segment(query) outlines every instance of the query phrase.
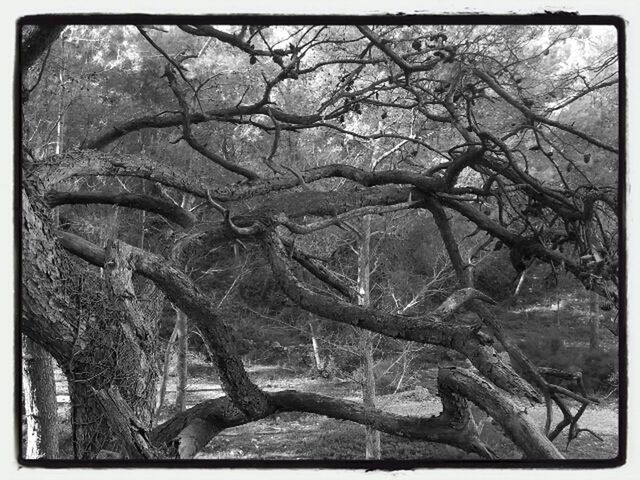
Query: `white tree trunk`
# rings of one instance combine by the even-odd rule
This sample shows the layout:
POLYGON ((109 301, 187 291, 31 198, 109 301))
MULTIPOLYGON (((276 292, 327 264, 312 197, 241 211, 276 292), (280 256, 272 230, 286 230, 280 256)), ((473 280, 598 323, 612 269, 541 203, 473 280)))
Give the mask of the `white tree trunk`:
POLYGON ((178 326, 176 322, 173 330, 167 345, 164 356, 164 360, 162 369, 163 373, 159 390, 155 413, 155 420, 156 422, 164 404, 168 379, 169 375, 171 360, 171 356, 178 333, 178 326))
MULTIPOLYGON (((309 323, 311 339, 314 357, 316 370, 319 371, 322 369, 322 363, 319 348, 318 342, 315 334, 313 324, 310 319, 309 323)), ((311 318, 311 313, 310 316, 311 318)))
POLYGON ((37 459, 41 458, 54 459, 58 457, 58 429, 57 406, 52 356, 30 339, 23 337, 23 377, 24 411, 26 426, 24 458, 29 459, 37 459))

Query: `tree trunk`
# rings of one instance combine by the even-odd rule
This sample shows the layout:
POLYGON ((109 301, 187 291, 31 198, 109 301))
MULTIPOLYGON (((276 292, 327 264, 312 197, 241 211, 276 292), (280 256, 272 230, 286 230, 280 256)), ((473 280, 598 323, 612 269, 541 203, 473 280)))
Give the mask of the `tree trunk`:
POLYGON ((158 400, 155 413, 156 420, 160 413, 164 404, 167 384, 169 376, 172 352, 175 344, 178 332, 178 326, 176 322, 173 330, 167 345, 164 355, 162 380, 159 389, 158 400))
MULTIPOLYGON (((362 222, 362 227, 361 231, 362 237, 358 260, 358 283, 359 305, 366 307, 370 307, 370 265, 371 257, 370 252, 371 218, 369 215, 364 215, 362 222)), ((374 335, 371 332, 362 330, 360 333, 360 338, 362 349, 362 357, 364 365, 364 375, 362 387, 363 393, 363 402, 366 407, 375 408, 375 382, 373 352, 373 339, 374 335)), ((379 459, 381 455, 380 432, 366 425, 366 458, 379 459)))
POLYGON ((181 412, 186 409, 186 390, 188 378, 187 363, 188 339, 187 316, 181 311, 177 309, 176 322, 178 350, 177 369, 178 380, 177 385, 176 403, 175 404, 176 411, 181 412))
POLYGON ((121 445, 109 426, 114 423, 107 418, 109 414, 95 396, 95 391, 116 386, 141 423, 150 429, 155 404, 157 373, 154 357, 156 344, 158 310, 163 306, 157 290, 148 287, 141 295, 147 301, 139 302, 133 282, 132 273, 126 259, 129 247, 117 242, 109 242, 105 251, 104 279, 88 268, 84 271, 74 272, 80 279, 81 287, 73 300, 78 311, 85 312, 88 318, 80 318, 81 340, 74 345, 74 354, 63 367, 69 380, 69 389, 72 408, 74 455, 80 459, 90 459, 102 450, 119 451, 121 445))
POLYGON ((597 304, 597 295, 592 292, 588 292, 590 297, 589 306, 589 329, 590 333, 589 340, 589 345, 591 350, 596 351, 600 350, 600 321, 598 309, 597 304))
MULTIPOLYGON (((319 371, 322 369, 322 363, 320 354, 319 347, 316 336, 314 330, 313 323, 310 319, 309 324, 312 346, 314 357, 316 370, 319 371)), ((312 314, 309 313, 310 318, 312 314)))
POLYGON ((26 337, 23 337, 23 374, 24 414, 27 429, 23 454, 25 459, 36 459, 40 458, 53 459, 57 458, 59 453, 58 442, 58 424, 55 382, 53 371, 53 360, 50 354, 37 344, 26 337))
POLYGON ((527 268, 520 273, 516 288, 513 295, 516 298, 519 294, 526 277, 527 272, 527 268))

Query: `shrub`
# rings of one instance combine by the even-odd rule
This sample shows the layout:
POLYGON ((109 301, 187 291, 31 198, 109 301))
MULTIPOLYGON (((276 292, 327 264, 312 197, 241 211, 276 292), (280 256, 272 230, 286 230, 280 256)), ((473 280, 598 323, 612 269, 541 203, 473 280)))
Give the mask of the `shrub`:
POLYGON ((508 249, 504 247, 502 250, 491 253, 478 264, 474 270, 474 281, 478 289, 491 297, 496 301, 500 301, 510 297, 513 291, 513 282, 516 272, 509 260, 508 249))
POLYGON ((617 353, 615 349, 610 350, 596 351, 591 350, 586 347, 568 347, 564 345, 559 336, 555 335, 549 340, 542 337, 535 337, 522 340, 517 344, 535 365, 565 370, 582 372, 584 385, 587 391, 594 393, 605 393, 616 387, 618 367, 617 362, 617 353))
POLYGON ((618 369, 616 353, 610 350, 606 351, 589 351, 583 355, 582 361, 583 365, 583 380, 587 389, 593 391, 603 392, 617 387, 618 369))
POLYGON ((564 342, 562 338, 558 335, 554 334, 551 338, 549 342, 549 349, 551 354, 556 355, 564 346, 564 342))

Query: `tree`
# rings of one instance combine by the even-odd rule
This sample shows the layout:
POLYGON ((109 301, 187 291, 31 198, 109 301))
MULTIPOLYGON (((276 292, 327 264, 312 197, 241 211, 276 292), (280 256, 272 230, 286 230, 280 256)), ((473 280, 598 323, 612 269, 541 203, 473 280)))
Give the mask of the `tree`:
POLYGON ((28 339, 23 339, 23 381, 24 413, 26 420, 25 450, 24 454, 25 458, 55 458, 58 454, 58 423, 56 394, 52 359, 50 355, 36 344, 28 339))
POLYGON ((532 257, 575 276, 588 289, 618 304, 617 129, 596 126, 600 117, 616 123, 617 60, 614 29, 573 26, 233 26, 181 25, 166 27, 24 27, 22 47, 23 104, 22 175, 22 330, 51 354, 65 370, 85 416, 74 416, 74 425, 101 422, 77 437, 79 459, 120 444, 128 458, 192 457, 221 430, 284 411, 302 411, 351 420, 383 432, 448 444, 493 459, 495 455, 480 438, 468 406, 470 401, 492 416, 528 458, 563 458, 551 440, 580 417, 567 410, 563 398, 577 399, 586 408, 593 400, 550 381, 556 373, 537 368, 507 336, 490 305, 495 301, 478 291, 451 223, 452 214, 490 238, 482 246, 505 245, 517 271, 532 257), (392 338, 449 348, 465 356, 475 369, 441 368, 437 379, 443 412, 432 418, 398 416, 361 404, 298 391, 265 392, 248 377, 223 312, 208 293, 217 276, 204 282, 197 273, 213 271, 206 258, 213 248, 231 242, 261 249, 283 294, 298 306, 317 316, 392 338), (357 303, 352 287, 301 244, 305 235, 350 228, 350 220, 400 211, 431 214, 458 282, 440 306, 408 316, 357 303), (158 300, 159 291, 199 329, 210 348, 226 396, 198 404, 150 430, 155 396, 158 300), (47 123, 56 125, 43 101, 62 82, 51 83, 47 60, 59 42, 75 49, 77 62, 65 64, 76 94, 64 125, 65 149, 57 155, 47 148, 47 123), (508 395, 548 403, 547 424, 542 432, 508 395), (114 205, 109 234, 102 233, 99 206, 89 221, 79 222, 83 206, 114 205), (122 227, 121 217, 143 211, 142 232, 122 227), (97 295, 88 306, 76 301, 83 287, 73 280, 85 280, 97 295), (584 114, 567 121, 574 108, 583 112, 591 98, 598 102, 599 117, 584 114), (572 67, 565 61, 585 38, 592 45, 572 67), (54 228, 49 211, 60 208, 75 220, 54 228), (568 412, 552 432, 551 402, 568 412), (185 193, 197 199, 193 209, 175 200, 185 193), (370 168, 360 168, 352 159, 378 159, 370 168), (497 354, 497 342, 509 353, 510 363, 497 354), (101 64, 110 66, 102 74, 91 67, 101 64), (302 271, 315 277, 313 283, 303 280, 302 271), (472 311, 475 319, 460 314, 462 309, 472 311))

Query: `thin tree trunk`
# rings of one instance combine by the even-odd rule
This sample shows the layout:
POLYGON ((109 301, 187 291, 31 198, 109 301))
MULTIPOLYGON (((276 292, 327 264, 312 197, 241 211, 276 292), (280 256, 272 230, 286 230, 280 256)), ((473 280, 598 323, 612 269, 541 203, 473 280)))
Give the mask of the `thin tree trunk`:
MULTIPOLYGON (((322 369, 322 363, 319 348, 312 321, 309 321, 310 332, 313 351, 315 363, 316 370, 319 371, 322 369)), ((310 315, 311 318, 311 314, 310 315)))
POLYGON ((185 392, 187 385, 188 376, 187 367, 188 336, 187 321, 187 317, 183 312, 178 310, 176 318, 176 328, 178 332, 178 354, 177 371, 178 377, 176 401, 175 406, 177 411, 181 412, 186 409, 186 396, 185 392))
POLYGON ((58 429, 57 406, 54 374, 53 369, 53 360, 50 354, 37 344, 26 337, 23 337, 23 377, 24 403, 24 413, 26 424, 25 448, 23 454, 25 459, 36 459, 40 458, 53 459, 57 458, 59 453, 58 438, 58 429))
POLYGON ((596 351, 600 350, 600 320, 598 311, 597 306, 597 297, 595 293, 589 291, 589 298, 590 296, 589 305, 589 328, 590 334, 589 341, 590 341, 589 345, 591 350, 596 351))
POLYGON ((159 391, 158 400, 155 412, 155 418, 156 420, 164 404, 171 360, 171 354, 178 335, 178 327, 176 322, 173 330, 167 345, 164 356, 163 368, 163 372, 159 391))
MULTIPOLYGON (((63 136, 64 128, 64 113, 63 104, 65 96, 64 95, 64 90, 62 87, 64 83, 63 71, 64 67, 64 54, 61 57, 61 63, 59 72, 58 76, 59 82, 58 88, 59 86, 58 113, 58 120, 56 128, 56 133, 55 154, 58 155, 62 153, 64 140, 63 136)), ((64 53, 64 41, 62 43, 63 53, 64 53)))
MULTIPOLYGON (((358 282, 359 304, 365 307, 370 307, 370 262, 371 258, 370 251, 371 219, 369 215, 364 215, 362 222, 362 237, 358 260, 358 282)), ((375 383, 373 349, 373 335, 371 332, 362 330, 360 334, 361 345, 364 364, 363 398, 363 402, 366 407, 375 408, 375 383)), ((368 426, 366 428, 366 458, 379 459, 381 455, 380 432, 368 426)))
POLYGON ((521 272, 521 273, 515 290, 513 296, 518 296, 526 277, 527 269, 526 269, 521 272))
MULTIPOLYGON (((142 209, 141 212, 141 221, 140 236, 139 247, 140 249, 144 249, 145 232, 146 214, 146 210, 142 209)), ((145 190, 145 183, 141 181, 142 193, 146 193, 145 190)))

